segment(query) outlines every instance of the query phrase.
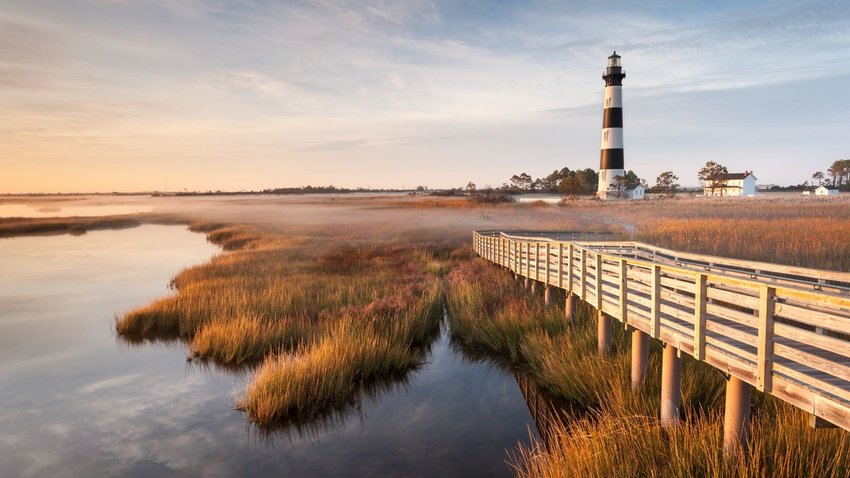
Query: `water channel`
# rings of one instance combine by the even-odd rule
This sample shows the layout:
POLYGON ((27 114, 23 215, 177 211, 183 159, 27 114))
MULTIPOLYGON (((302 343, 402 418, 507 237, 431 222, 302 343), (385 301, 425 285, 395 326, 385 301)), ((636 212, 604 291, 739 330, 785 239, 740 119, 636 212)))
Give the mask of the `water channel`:
POLYGON ((269 436, 257 432, 232 406, 250 378, 251 371, 236 372, 186 363, 185 345, 178 343, 129 347, 116 338, 112 326, 114 315, 168 293, 168 280, 181 268, 204 261, 219 251, 201 236, 182 227, 148 225, 128 230, 91 232, 82 236, 55 236, 0 239, 0 473, 9 477, 164 476, 511 476, 507 453, 537 431, 514 375, 498 367, 470 360, 452 347, 446 332, 433 344, 427 364, 406 379, 367 399, 354 412, 300 432, 285 431, 269 436))

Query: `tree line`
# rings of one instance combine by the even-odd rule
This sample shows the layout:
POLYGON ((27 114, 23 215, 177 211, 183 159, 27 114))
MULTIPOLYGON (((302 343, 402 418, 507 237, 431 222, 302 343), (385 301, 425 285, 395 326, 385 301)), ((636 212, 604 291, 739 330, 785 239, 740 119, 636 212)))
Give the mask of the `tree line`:
POLYGON ((819 171, 815 172, 812 176, 812 184, 831 186, 834 188, 845 191, 850 190, 850 159, 835 160, 830 167, 825 172, 819 171))

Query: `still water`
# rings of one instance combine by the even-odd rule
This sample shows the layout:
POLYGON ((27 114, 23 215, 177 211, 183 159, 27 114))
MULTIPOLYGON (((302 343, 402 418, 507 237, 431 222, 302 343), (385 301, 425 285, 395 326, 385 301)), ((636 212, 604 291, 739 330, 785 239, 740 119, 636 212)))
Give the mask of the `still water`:
POLYGON ((536 430, 514 376, 498 368, 468 361, 452 348, 444 332, 433 346, 427 365, 410 375, 405 383, 389 386, 345 416, 298 433, 284 431, 269 438, 248 425, 243 414, 232 409, 235 400, 243 391, 252 371, 236 372, 187 364, 182 343, 129 347, 116 340, 112 326, 114 315, 168 293, 166 284, 180 268, 204 261, 219 251, 201 236, 175 226, 144 226, 129 230, 93 232, 80 237, 62 236, 0 239, 0 477, 69 476, 508 476, 507 453, 536 430))
POLYGON ((129 204, 121 205, 111 204, 107 205, 97 204, 79 204, 73 201, 55 201, 57 202, 0 204, 0 218, 7 217, 35 218, 52 217, 87 217, 130 214, 150 212, 154 209, 150 206, 139 204, 129 204))

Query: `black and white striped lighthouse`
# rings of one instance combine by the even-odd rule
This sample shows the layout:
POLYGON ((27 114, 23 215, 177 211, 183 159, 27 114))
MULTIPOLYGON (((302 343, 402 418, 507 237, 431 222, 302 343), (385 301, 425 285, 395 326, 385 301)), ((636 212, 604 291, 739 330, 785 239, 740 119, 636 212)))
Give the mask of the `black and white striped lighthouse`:
POLYGON ((621 57, 614 52, 608 59, 608 65, 602 77, 605 81, 604 106, 601 146, 600 166, 597 195, 603 199, 611 197, 612 186, 615 182, 614 177, 625 175, 624 164, 623 119, 622 96, 622 81, 626 75, 621 65, 621 57))

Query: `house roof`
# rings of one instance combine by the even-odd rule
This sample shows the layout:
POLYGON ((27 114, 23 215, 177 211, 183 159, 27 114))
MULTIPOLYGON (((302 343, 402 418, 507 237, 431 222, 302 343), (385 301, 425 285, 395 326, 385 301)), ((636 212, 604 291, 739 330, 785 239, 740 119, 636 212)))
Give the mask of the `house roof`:
POLYGON ((644 187, 640 184, 632 184, 625 187, 625 190, 633 190, 638 188, 639 187, 643 188, 644 187))
POLYGON ((719 180, 742 180, 753 174, 749 171, 741 173, 729 173, 717 176, 719 180))

